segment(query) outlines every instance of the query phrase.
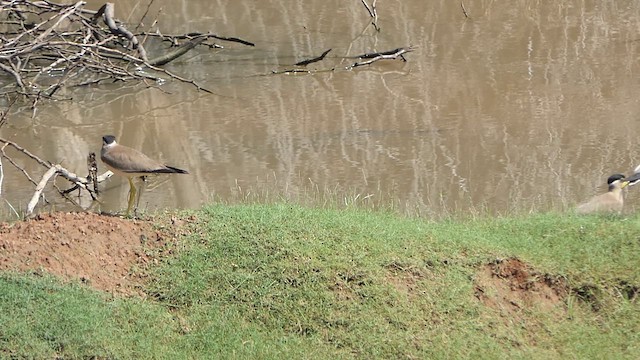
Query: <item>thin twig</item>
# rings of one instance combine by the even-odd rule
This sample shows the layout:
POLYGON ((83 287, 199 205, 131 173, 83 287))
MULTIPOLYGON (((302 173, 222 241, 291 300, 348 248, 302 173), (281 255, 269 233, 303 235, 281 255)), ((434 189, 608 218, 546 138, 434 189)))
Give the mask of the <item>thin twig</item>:
POLYGON ((147 64, 148 67, 156 71, 162 72, 175 79, 183 82, 192 84, 195 87, 199 90, 212 94, 213 92, 201 86, 197 83, 195 81, 184 78, 172 73, 165 69, 156 67, 149 64, 147 64))
POLYGON ((20 74, 9 67, 1 63, 0 64, 0 69, 5 71, 12 75, 15 79, 16 83, 20 88, 22 92, 26 92, 25 86, 20 74))
POLYGON ((364 5, 370 16, 371 17, 373 18, 374 16, 373 10, 370 7, 366 2, 365 0, 361 0, 362 4, 364 5))
POLYGON ((164 39, 167 39, 173 42, 177 39, 191 39, 203 36, 207 38, 212 38, 225 41, 236 42, 244 45, 251 46, 255 46, 255 44, 249 41, 245 40, 235 37, 226 37, 214 34, 208 33, 193 32, 181 35, 162 34, 154 32, 143 32, 142 35, 149 36, 160 37, 164 39))
POLYGON ((87 3, 83 1, 78 1, 78 2, 61 13, 55 16, 59 16, 58 20, 50 27, 37 37, 34 41, 34 43, 40 42, 51 33, 54 29, 58 27, 61 22, 72 14, 80 7, 87 3))
POLYGON ((461 8, 465 17, 465 18, 469 18, 469 16, 464 5, 464 2, 461 0, 461 3, 460 1, 461 8))
POLYGON ((378 17, 376 7, 376 0, 373 0, 371 7, 367 4, 365 0, 361 0, 362 3, 365 7, 369 14, 372 19, 372 20, 371 24, 374 26, 375 30, 379 32, 380 28, 378 27, 377 22, 378 17))
POLYGON ((22 172, 29 181, 35 185, 37 185, 37 183, 30 176, 26 171, 26 170, 19 165, 10 157, 5 153, 5 147, 9 144, 4 144, 6 145, 1 148, 0 149, 0 153, 1 151, 3 157, 7 159, 12 165, 22 172))
MULTIPOLYGON (((154 0, 150 0, 144 13, 140 19, 140 20, 134 31, 137 31, 143 24, 143 22, 149 11, 151 7, 154 2, 154 0)), ((144 41, 143 42, 144 44, 144 41)))
POLYGON ((1 127, 6 123, 9 112, 11 109, 11 108, 17 100, 17 97, 13 97, 13 98, 6 108, 3 112, 0 112, 0 127, 1 127))
POLYGON ((49 168, 53 165, 49 162, 45 161, 40 158, 14 142, 3 138, 0 138, 0 142, 4 143, 5 144, 2 148, 3 152, 6 145, 11 145, 12 147, 26 155, 37 162, 41 165, 46 168, 49 168))

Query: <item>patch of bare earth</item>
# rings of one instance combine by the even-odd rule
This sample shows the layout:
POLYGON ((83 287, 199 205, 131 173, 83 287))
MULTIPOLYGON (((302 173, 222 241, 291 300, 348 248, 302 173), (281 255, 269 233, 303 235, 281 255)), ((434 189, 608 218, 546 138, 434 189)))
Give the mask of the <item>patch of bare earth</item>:
POLYGON ((410 266, 406 267, 394 262, 386 266, 388 272, 386 278, 387 282, 393 286, 398 292, 407 296, 410 298, 421 295, 419 291, 417 290, 419 281, 425 277, 423 273, 420 269, 410 266))
POLYGON ((164 246, 173 239, 172 232, 154 230, 150 222, 139 220, 133 220, 91 213, 53 213, 39 215, 33 219, 10 224, 0 224, 0 271, 8 270, 27 271, 43 271, 68 280, 80 281, 100 290, 126 295, 141 294, 141 273, 133 271, 153 260, 147 251, 164 246))
POLYGON ((547 312, 556 311, 564 312, 564 301, 568 293, 568 287, 564 279, 537 272, 525 263, 515 258, 501 260, 497 260, 480 268, 476 274, 475 281, 475 296, 486 306, 499 310, 502 314, 517 317, 525 310, 534 309, 547 312))

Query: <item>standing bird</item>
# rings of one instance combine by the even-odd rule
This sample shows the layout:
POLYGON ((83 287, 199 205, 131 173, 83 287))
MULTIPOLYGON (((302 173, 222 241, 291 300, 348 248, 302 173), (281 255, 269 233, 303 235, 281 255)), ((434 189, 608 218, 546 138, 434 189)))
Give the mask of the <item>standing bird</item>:
POLYGON ((106 135, 102 137, 103 141, 101 152, 101 160, 114 174, 126 177, 128 179, 130 187, 126 216, 129 215, 136 196, 136 188, 133 182, 133 177, 155 174, 168 173, 189 174, 186 170, 168 166, 150 158, 144 154, 135 149, 118 144, 114 135, 106 135))
POLYGON ((586 202, 577 206, 576 211, 581 214, 600 213, 620 213, 622 210, 624 202, 623 195, 623 188, 627 186, 630 182, 621 174, 614 174, 607 179, 608 191, 609 192, 595 196, 586 202))

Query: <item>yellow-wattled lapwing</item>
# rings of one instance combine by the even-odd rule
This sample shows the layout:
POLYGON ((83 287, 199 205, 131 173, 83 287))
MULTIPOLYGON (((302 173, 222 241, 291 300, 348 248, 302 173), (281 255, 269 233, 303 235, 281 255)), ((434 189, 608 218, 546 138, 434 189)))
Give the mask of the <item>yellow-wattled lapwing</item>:
POLYGON ((101 160, 114 174, 126 177, 129 182, 130 188, 126 215, 129 215, 135 199, 136 192, 136 188, 133 182, 134 177, 144 176, 154 174, 174 173, 183 174, 188 174, 188 171, 174 167, 168 166, 158 161, 152 159, 137 150, 117 143, 114 135, 106 135, 102 137, 103 141, 101 152, 101 160))
MULTIPOLYGON (((576 207, 576 211, 581 214, 600 213, 619 213, 622 211, 624 203, 623 190, 630 182, 621 174, 613 174, 607 180, 608 188, 608 192, 603 194, 597 195, 592 198, 587 202, 581 204, 576 207)), ((640 175, 638 179, 640 181, 640 175)))

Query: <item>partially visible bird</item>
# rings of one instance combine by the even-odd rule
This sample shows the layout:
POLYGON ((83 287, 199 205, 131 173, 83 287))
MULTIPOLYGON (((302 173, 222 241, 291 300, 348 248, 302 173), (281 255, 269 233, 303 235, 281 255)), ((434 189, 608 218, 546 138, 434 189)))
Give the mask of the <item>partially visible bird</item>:
POLYGON ((101 152, 101 159, 106 166, 116 175, 123 176, 128 179, 130 187, 126 216, 129 215, 134 202, 137 190, 133 182, 134 177, 166 173, 189 174, 184 170, 166 165, 150 158, 146 155, 132 148, 118 144, 114 135, 106 135, 102 137, 103 141, 101 152))
POLYGON ((629 186, 632 186, 639 182, 640 182, 640 165, 634 169, 634 173, 630 176, 624 180, 629 182, 629 186))
MULTIPOLYGON (((624 203, 623 190, 630 182, 621 174, 613 174, 607 180, 608 188, 608 192, 603 194, 597 195, 592 198, 587 202, 581 204, 576 207, 576 211, 581 214, 600 213, 619 213, 622 211, 624 203)), ((637 181, 640 181, 640 175, 639 177, 637 181)))

